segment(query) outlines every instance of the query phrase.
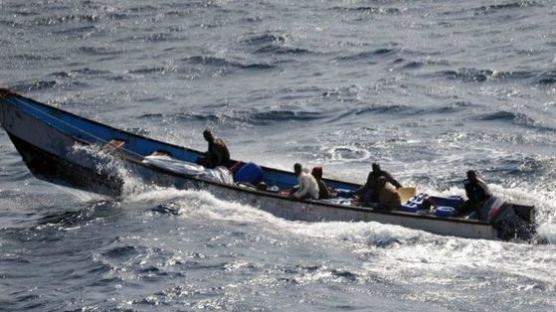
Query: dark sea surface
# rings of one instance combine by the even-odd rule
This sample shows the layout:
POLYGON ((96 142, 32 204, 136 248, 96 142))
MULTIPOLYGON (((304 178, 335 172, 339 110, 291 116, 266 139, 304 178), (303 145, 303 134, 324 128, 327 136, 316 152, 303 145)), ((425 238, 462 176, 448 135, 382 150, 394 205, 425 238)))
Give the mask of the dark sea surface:
POLYGON ((297 160, 307 166, 323 165, 326 176, 362 183, 375 160, 406 184, 432 194, 463 194, 461 183, 467 170, 476 169, 490 183, 493 193, 513 202, 536 205, 540 236, 549 244, 524 244, 454 238, 379 223, 310 223, 285 221, 252 207, 219 200, 207 192, 145 188, 128 178, 128 194, 118 201, 41 182, 30 174, 4 131, 0 131, 0 311, 540 311, 556 311, 556 71, 556 1, 478 0, 258 1, 0 0, 0 83, 27 96, 116 127, 172 143, 206 149, 201 133, 208 126, 229 144, 233 157, 289 170, 297 160))

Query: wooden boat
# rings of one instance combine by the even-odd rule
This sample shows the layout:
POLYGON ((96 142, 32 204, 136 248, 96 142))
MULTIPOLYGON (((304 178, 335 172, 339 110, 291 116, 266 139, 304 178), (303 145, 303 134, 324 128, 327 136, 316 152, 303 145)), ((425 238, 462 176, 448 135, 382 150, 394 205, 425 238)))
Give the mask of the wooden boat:
MULTIPOLYGON (((276 190, 289 188, 298 183, 293 173, 260 166, 260 180, 273 187, 268 190, 260 190, 245 184, 216 182, 200 175, 188 173, 165 166, 156 161, 148 161, 150 155, 161 155, 176 162, 193 163, 204 154, 198 151, 162 142, 117 129, 33 100, 6 89, 0 89, 0 122, 29 169, 37 178, 61 185, 114 197, 121 196, 125 181, 111 163, 115 162, 145 183, 178 188, 206 190, 223 199, 235 201, 253 206, 289 220, 314 221, 373 221, 427 231, 438 234, 472 238, 507 240, 517 238, 528 240, 535 234, 534 207, 507 203, 502 204, 505 210, 510 210, 519 222, 507 221, 502 224, 471 219, 444 217, 433 213, 420 211, 415 212, 398 210, 387 212, 375 211, 371 208, 352 205, 349 201, 295 200, 276 190)), ((360 185, 325 178, 329 187, 349 192, 357 189, 360 185)))

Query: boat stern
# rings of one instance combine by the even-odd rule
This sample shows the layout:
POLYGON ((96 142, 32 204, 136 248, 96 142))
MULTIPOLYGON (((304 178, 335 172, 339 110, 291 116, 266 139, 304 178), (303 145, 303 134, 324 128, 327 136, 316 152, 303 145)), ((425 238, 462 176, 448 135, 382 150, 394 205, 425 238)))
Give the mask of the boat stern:
POLYGON ((510 203, 504 203, 497 214, 491 222, 494 228, 496 229, 498 238, 504 240, 518 240, 529 241, 535 238, 536 234, 535 207, 510 203))

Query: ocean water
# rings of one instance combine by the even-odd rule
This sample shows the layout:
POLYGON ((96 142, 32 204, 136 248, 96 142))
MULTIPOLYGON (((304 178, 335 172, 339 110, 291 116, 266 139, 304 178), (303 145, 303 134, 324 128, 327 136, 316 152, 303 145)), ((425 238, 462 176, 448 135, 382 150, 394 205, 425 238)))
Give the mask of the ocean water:
POLYGON ((406 184, 432 194, 463 194, 461 183, 467 170, 476 169, 489 182, 494 193, 509 200, 537 206, 539 234, 549 244, 524 244, 445 237, 385 224, 334 222, 310 223, 285 221, 252 207, 217 199, 207 192, 146 188, 126 179, 131 191, 119 201, 59 187, 35 179, 28 171, 4 131, 0 131, 0 311, 554 311, 556 307, 556 181, 556 1, 480 0, 254 1, 0 0, 0 83, 27 96, 116 127, 177 144, 205 150, 201 132, 208 126, 228 143, 234 158, 289 170, 296 161, 308 166, 322 165, 326 176, 362 183, 375 160, 406 184))

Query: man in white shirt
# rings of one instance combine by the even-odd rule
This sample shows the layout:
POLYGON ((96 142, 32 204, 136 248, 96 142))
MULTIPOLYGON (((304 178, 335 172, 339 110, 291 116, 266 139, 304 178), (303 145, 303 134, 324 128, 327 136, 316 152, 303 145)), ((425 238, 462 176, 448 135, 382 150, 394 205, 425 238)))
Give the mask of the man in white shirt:
POLYGON ((319 199, 319 189, 318 184, 316 180, 310 173, 303 170, 301 164, 297 163, 294 166, 294 171, 298 178, 299 188, 292 196, 298 199, 319 199))

